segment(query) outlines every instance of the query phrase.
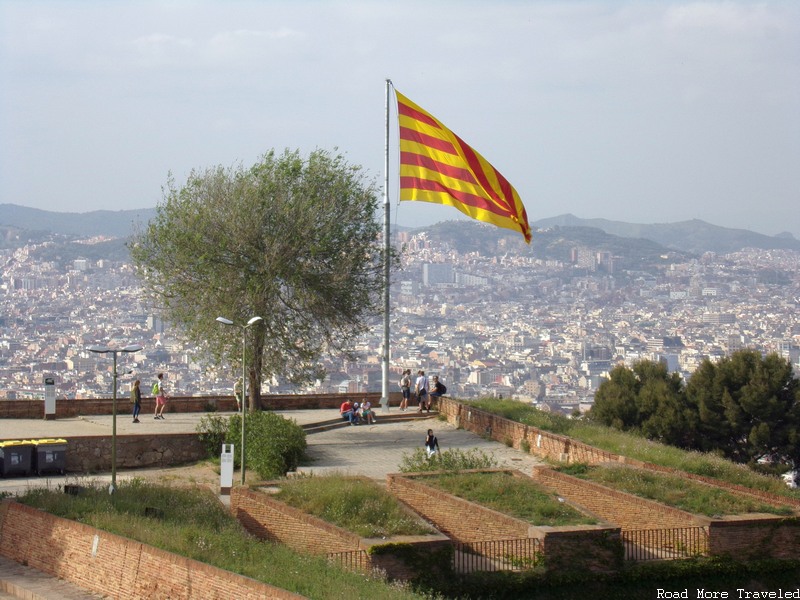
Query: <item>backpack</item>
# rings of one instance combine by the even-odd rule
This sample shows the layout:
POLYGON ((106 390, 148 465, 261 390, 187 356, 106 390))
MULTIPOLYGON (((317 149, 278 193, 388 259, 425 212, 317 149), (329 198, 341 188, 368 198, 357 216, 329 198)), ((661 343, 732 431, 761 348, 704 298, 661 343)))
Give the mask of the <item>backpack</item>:
POLYGON ((152 391, 152 395, 157 396, 159 393, 159 382, 157 381, 153 384, 152 388, 151 393, 152 391))
POLYGON ((444 384, 440 382, 438 388, 438 392, 441 396, 442 395, 446 394, 447 390, 447 388, 444 384))

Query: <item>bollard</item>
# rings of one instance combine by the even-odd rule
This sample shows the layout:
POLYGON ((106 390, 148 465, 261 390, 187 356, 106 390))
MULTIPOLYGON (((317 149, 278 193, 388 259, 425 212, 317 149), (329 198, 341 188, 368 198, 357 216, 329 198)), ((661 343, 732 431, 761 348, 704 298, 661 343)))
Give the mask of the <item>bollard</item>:
POLYGON ((230 495, 233 477, 234 457, 234 445, 230 444, 223 444, 222 448, 220 464, 220 495, 230 495))

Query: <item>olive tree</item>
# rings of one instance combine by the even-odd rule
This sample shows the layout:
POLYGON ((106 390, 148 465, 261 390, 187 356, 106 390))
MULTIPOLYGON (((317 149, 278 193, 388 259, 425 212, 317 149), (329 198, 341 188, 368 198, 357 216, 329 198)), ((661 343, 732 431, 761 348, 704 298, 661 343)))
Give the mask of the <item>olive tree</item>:
POLYGON ((259 404, 261 381, 276 377, 300 383, 320 376, 320 357, 326 353, 347 353, 353 339, 364 331, 367 320, 377 312, 383 283, 383 254, 380 223, 376 216, 378 197, 374 183, 366 182, 360 167, 348 164, 342 156, 317 149, 304 159, 298 151, 268 152, 251 167, 215 167, 192 172, 181 187, 170 176, 153 220, 135 234, 130 246, 132 258, 146 290, 169 322, 178 327, 187 339, 206 349, 218 365, 225 359, 241 366, 243 329, 222 326, 214 320, 220 315, 242 326, 253 316, 264 318, 247 329, 247 359, 250 411, 259 404))

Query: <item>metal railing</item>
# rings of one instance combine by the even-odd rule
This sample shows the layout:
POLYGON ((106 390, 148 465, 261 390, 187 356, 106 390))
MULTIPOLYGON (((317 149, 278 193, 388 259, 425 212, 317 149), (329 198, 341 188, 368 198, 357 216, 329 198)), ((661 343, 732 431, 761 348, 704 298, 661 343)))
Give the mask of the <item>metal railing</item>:
POLYGON ((347 551, 325 554, 328 562, 346 570, 361 572, 366 572, 371 569, 371 565, 369 557, 366 551, 362 549, 360 550, 347 551))
POLYGON ((477 571, 524 571, 534 568, 541 561, 542 553, 539 539, 531 538, 461 542, 454 543, 453 569, 458 573, 467 573, 477 571))
POLYGON ((621 535, 625 550, 625 559, 633 561, 675 560, 707 555, 709 550, 708 532, 705 527, 698 526, 694 527, 660 529, 622 530, 621 535))

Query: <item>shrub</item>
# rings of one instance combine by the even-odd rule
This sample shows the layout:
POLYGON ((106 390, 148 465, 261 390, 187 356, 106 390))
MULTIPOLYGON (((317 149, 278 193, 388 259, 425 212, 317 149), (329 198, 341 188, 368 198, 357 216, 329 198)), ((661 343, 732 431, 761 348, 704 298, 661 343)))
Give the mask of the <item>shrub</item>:
POLYGON ((465 451, 458 449, 449 449, 430 458, 424 449, 417 448, 410 454, 404 453, 401 460, 400 471, 405 473, 416 472, 437 471, 441 470, 448 471, 456 471, 470 469, 478 469, 493 468, 497 466, 497 462, 492 457, 477 449, 473 449, 465 451))
MULTIPOLYGON (((246 416, 245 447, 248 468, 253 469, 261 479, 270 479, 283 476, 289 471, 296 469, 303 457, 307 446, 305 433, 296 422, 267 411, 259 411, 246 416)), ((236 468, 241 468, 241 415, 237 414, 227 418, 215 415, 202 417, 197 428, 202 442, 211 457, 219 456, 223 443, 232 444, 234 448, 234 464, 236 468)))
POLYGON ((199 439, 206 451, 208 457, 217 457, 220 455, 222 446, 225 443, 228 436, 229 424, 227 418, 218 415, 202 416, 196 430, 199 434, 199 439))
POLYGON ((289 471, 295 470, 304 456, 307 445, 305 432, 296 422, 267 411, 259 411, 247 416, 246 427, 246 450, 247 464, 263 479, 269 479, 283 476, 289 471))

